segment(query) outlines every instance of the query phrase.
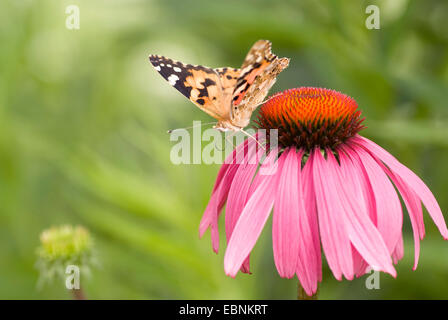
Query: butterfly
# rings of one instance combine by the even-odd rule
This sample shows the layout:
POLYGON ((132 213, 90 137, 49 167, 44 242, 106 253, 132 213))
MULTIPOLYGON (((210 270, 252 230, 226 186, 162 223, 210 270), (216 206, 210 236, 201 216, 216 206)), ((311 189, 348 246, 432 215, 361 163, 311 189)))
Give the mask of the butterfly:
POLYGON ((257 107, 262 104, 264 99, 275 82, 278 74, 289 65, 289 58, 279 58, 271 52, 271 42, 267 40, 258 40, 250 49, 240 69, 227 67, 213 69, 203 66, 187 64, 158 55, 150 55, 149 60, 154 67, 170 84, 202 110, 219 121, 213 128, 223 131, 242 131, 249 123, 252 114, 257 107))

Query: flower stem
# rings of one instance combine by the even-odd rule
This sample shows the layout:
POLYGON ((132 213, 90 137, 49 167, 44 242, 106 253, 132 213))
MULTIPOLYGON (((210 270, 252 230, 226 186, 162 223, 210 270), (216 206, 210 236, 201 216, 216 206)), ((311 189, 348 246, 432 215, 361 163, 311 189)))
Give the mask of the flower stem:
POLYGON ((297 299, 300 300, 318 300, 319 286, 318 288, 316 292, 316 293, 309 297, 299 282, 298 285, 298 292, 297 299))
POLYGON ((74 289, 72 290, 73 294, 74 301, 75 300, 86 300, 86 297, 82 288, 81 287, 78 289, 74 289))

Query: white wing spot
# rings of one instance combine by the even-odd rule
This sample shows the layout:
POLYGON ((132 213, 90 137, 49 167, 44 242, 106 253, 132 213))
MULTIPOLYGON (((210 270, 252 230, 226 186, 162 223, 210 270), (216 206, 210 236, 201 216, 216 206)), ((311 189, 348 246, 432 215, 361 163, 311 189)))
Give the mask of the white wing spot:
POLYGON ((170 84, 170 85, 174 86, 179 79, 180 78, 176 75, 173 74, 169 76, 168 79, 167 79, 170 84))
POLYGON ((181 72, 181 68, 177 67, 175 67, 172 69, 176 72, 181 72))
POLYGON ((160 66, 164 67, 166 65, 163 63, 161 63, 160 66))
POLYGON ((155 66, 155 68, 154 66, 155 70, 159 71, 160 73, 161 69, 160 66, 155 66))
POLYGON ((171 68, 172 67, 171 64, 167 64, 167 67, 171 68))

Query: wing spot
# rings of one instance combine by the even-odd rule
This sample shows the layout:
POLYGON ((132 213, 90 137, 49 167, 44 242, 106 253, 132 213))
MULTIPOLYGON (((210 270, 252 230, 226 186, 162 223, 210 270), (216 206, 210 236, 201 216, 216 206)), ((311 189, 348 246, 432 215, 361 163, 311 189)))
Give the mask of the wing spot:
POLYGON ((182 69, 178 67, 174 67, 173 70, 176 72, 181 72, 182 70, 182 69))
POLYGON ((176 83, 179 78, 177 75, 171 74, 173 75, 170 75, 167 79, 170 84, 170 85, 175 86, 176 83))
POLYGON ((211 85, 216 85, 216 82, 208 78, 206 78, 202 83, 203 86, 206 87, 210 86, 211 85))

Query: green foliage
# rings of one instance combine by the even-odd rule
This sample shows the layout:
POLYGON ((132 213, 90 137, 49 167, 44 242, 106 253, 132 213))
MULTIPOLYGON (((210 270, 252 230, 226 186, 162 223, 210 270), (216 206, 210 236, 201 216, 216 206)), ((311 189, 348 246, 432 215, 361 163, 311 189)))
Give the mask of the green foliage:
MULTIPOLYGON (((62 282, 36 291, 38 271, 34 268, 40 231, 57 224, 83 225, 92 233, 101 266, 83 286, 89 298, 180 299, 255 299, 293 299, 296 295, 296 281, 280 278, 275 270, 269 228, 265 229, 252 257, 252 275, 238 275, 236 279, 227 278, 223 271, 224 236, 219 255, 212 254, 209 232, 201 241, 198 237, 198 225, 212 188, 218 165, 172 165, 169 159, 171 143, 165 130, 191 125, 193 120, 211 121, 208 117, 168 86, 150 66, 147 57, 150 53, 161 54, 191 63, 213 66, 239 66, 252 42, 262 38, 272 40, 274 53, 291 58, 290 67, 281 74, 272 92, 300 86, 311 86, 331 88, 352 96, 363 111, 368 128, 362 133, 383 146, 424 179, 434 193, 444 212, 448 212, 448 159, 447 138, 448 108, 447 2, 441 0, 421 1, 335 1, 331 0, 279 1, 185 1, 169 0, 147 1, 31 0, 25 1, 5 0, 0 2, 0 223, 0 298, 71 298, 62 282), (365 7, 374 2, 381 8, 381 30, 365 29, 365 7), (77 3, 81 15, 79 31, 65 28, 65 7, 77 3)), ((419 268, 412 272, 413 248, 409 219, 405 219, 405 259, 398 264, 398 278, 381 275, 381 290, 367 290, 364 285, 365 277, 352 281, 336 281, 326 266, 320 292, 323 299, 340 298, 448 298, 445 283, 448 276, 448 248, 425 212, 427 238, 423 242, 419 268)))

